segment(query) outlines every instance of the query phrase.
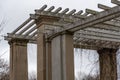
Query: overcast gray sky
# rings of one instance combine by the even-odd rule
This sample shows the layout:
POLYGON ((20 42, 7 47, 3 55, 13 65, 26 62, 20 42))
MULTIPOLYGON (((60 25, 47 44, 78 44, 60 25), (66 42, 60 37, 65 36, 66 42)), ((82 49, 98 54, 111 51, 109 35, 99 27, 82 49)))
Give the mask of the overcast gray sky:
MULTIPOLYGON (((4 28, 4 29, 2 33, 0 33, 1 34, 3 35, 9 32, 10 32, 16 28, 23 22, 28 18, 30 13, 34 13, 34 10, 37 9, 38 9, 45 4, 49 5, 48 6, 48 7, 52 6, 59 7, 63 7, 63 9, 65 8, 76 9, 77 11, 81 10, 85 10, 85 8, 86 8, 97 10, 101 10, 97 8, 97 4, 100 3, 105 4, 109 6, 114 6, 111 4, 111 0, 0 0, 0 21, 5 20, 6 25, 5 23, 4 28)), ((30 48, 28 58, 29 56, 30 67, 28 68, 35 70, 35 65, 36 59, 32 59, 36 57, 36 53, 35 55, 36 50, 32 48, 34 48, 37 46, 29 44, 31 45, 28 47, 30 48)), ((8 60, 9 60, 8 55, 9 57, 9 45, 8 47, 7 41, 1 41, 0 44, 1 53, 0 54, 3 54, 5 52, 7 53, 2 56, 2 57, 8 60)), ((75 62, 76 66, 75 64, 76 71, 79 71, 80 69, 80 64, 77 63, 81 63, 81 59, 80 61, 79 56, 76 56, 75 58, 75 62)), ((89 64, 89 60, 87 59, 82 59, 83 63, 86 63, 87 66, 89 64)), ((85 68, 87 69, 86 72, 90 69, 89 68, 85 68)), ((94 52, 88 51, 91 53, 96 53, 94 52)), ((85 56, 87 55, 82 55, 85 56)), ((92 56, 94 56, 93 54, 92 56)), ((83 68, 82 70, 84 70, 83 68)))

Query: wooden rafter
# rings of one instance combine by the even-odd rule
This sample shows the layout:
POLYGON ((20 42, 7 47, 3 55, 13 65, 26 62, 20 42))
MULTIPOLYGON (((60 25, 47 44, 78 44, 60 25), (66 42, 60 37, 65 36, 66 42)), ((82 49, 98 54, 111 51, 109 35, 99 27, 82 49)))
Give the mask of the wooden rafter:
MULTIPOLYGON (((114 48, 119 46, 120 40, 119 35, 120 37, 120 6, 110 7, 102 4, 98 4, 98 8, 102 9, 104 10, 100 12, 95 10, 90 9, 86 9, 84 14, 82 10, 76 12, 76 9, 70 10, 67 8, 63 10, 62 9, 61 7, 58 7, 56 10, 54 6, 49 7, 51 8, 46 9, 47 7, 47 5, 45 5, 39 9, 35 10, 35 14, 30 14, 30 18, 29 18, 22 24, 16 29, 5 37, 5 39, 9 41, 10 39, 15 38, 20 38, 27 39, 32 43, 36 43, 37 29, 36 23, 35 21, 39 19, 43 16, 57 17, 61 19, 56 22, 47 24, 49 27, 45 27, 45 31, 41 33, 45 33, 47 34, 47 38, 51 39, 56 36, 67 31, 74 33, 74 46, 80 47, 80 46, 88 47, 86 46, 90 47, 90 46, 98 48, 99 43, 103 44, 105 44, 100 47, 104 47, 106 44, 107 46, 105 47, 110 47, 109 48, 114 46, 114 48), (110 41, 113 44, 109 45, 110 41), (55 27, 50 27, 51 24, 52 25, 55 27)), ((120 2, 116 0, 111 0, 111 2, 117 5, 120 5, 120 2)))

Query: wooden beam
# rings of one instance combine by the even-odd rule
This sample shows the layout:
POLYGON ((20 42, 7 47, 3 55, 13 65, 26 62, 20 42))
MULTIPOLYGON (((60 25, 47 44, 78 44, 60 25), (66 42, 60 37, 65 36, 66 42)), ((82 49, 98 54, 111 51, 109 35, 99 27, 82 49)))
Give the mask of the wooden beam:
MULTIPOLYGON (((119 30, 119 27, 120 27, 119 23, 114 21, 107 21, 108 22, 101 23, 94 26, 92 27, 98 27, 99 26, 100 28, 103 28, 103 25, 105 25, 105 29, 109 29, 109 30, 119 30), (109 28, 109 26, 111 27, 109 28), (113 28, 115 26, 115 28, 113 28), (107 26, 107 25, 109 25, 107 26), (100 25, 101 25, 101 26, 100 25), (111 28, 112 27, 112 28, 111 28)), ((74 15, 75 18, 85 19, 87 17, 79 14, 81 14, 81 12, 83 12, 83 11, 81 11, 77 13, 74 15)), ((86 12, 91 13, 91 14, 95 14, 98 13, 98 12, 89 9, 86 9, 86 12)), ((33 16, 34 19, 37 19, 38 18, 37 15, 35 15, 33 16)), ((73 21, 74 22, 76 20, 70 18, 70 21, 73 21)), ((66 20, 65 14, 64 17, 62 17, 64 20, 66 20)), ((50 11, 50 14, 54 14, 54 12, 51 13, 50 11)), ((60 17, 59 15, 54 15, 54 16, 59 16, 60 17)), ((68 19, 67 19, 69 21, 68 19)), ((63 25, 62 26, 63 26, 63 25)))
POLYGON ((47 8, 47 5, 43 5, 40 9, 34 11, 36 12, 34 13, 38 12, 39 13, 43 11, 45 11, 43 10, 47 8))
POLYGON ((91 35, 79 34, 75 36, 78 37, 78 36, 83 38, 96 40, 111 41, 112 42, 120 42, 120 39, 117 39, 105 37, 97 36, 91 35))
POLYGON ((28 18, 25 22, 21 24, 18 28, 13 31, 12 34, 14 34, 23 27, 32 20, 30 19, 32 18, 28 18))
POLYGON ((111 48, 115 49, 119 47, 119 46, 106 45, 98 45, 86 44, 87 43, 83 44, 85 43, 81 44, 75 44, 74 42, 74 48, 78 48, 85 49, 97 50, 103 48, 111 48))
POLYGON ((116 0, 111 0, 111 2, 117 5, 120 5, 120 1, 116 0))
POLYGON ((67 15, 69 15, 69 16, 75 13, 76 11, 76 9, 74 9, 70 11, 67 15))
POLYGON ((113 31, 101 29, 97 28, 99 29, 95 28, 97 29, 93 28, 87 28, 84 30, 89 31, 99 33, 107 34, 116 36, 120 36, 120 32, 119 31, 117 32, 118 31, 113 31))
POLYGON ((86 12, 83 14, 82 15, 82 16, 86 16, 86 17, 90 14, 86 12))
POLYGON ((112 31, 116 31, 116 32, 120 31, 120 27, 110 25, 102 23, 103 24, 99 24, 92 26, 92 27, 96 29, 102 29, 112 31))
POLYGON ((35 37, 33 36, 37 35, 37 31, 36 31, 30 35, 30 38, 35 37))
POLYGON ((86 9, 86 13, 87 13, 95 15, 99 13, 99 12, 94 10, 88 9, 86 9))
POLYGON ((100 23, 107 21, 120 16, 120 6, 115 6, 117 7, 114 7, 106 11, 103 11, 98 14, 87 17, 86 19, 77 21, 73 24, 69 24, 64 26, 65 28, 64 30, 56 31, 53 35, 52 33, 52 37, 50 34, 49 38, 52 38, 60 34, 65 31, 75 32, 81 29, 83 29, 94 25, 100 23))
POLYGON ((98 3, 98 8, 106 10, 108 10, 112 7, 105 6, 107 5, 99 4, 98 3))
POLYGON ((93 45, 89 45, 85 44, 87 45, 83 44, 74 44, 74 48, 78 48, 85 49, 98 50, 100 47, 93 45))
MULTIPOLYGON (((66 25, 66 29, 64 31, 67 30, 74 32, 87 27, 94 25, 99 23, 104 22, 117 17, 120 16, 120 6, 115 6, 117 7, 114 7, 106 11, 103 11, 96 15, 93 15, 88 17, 84 20, 76 21, 73 25, 69 24, 71 25, 66 25), (69 27, 68 28, 68 26, 69 26, 69 27)), ((62 31, 62 32, 63 32, 63 31, 62 31)))
POLYGON ((53 13, 54 14, 60 13, 59 12, 63 9, 60 7, 56 9, 53 13))
POLYGON ((48 12, 50 12, 56 7, 52 6, 46 11, 48 12))
POLYGON ((78 36, 79 37, 75 36, 74 37, 74 44, 85 46, 83 47, 86 49, 85 47, 87 46, 88 48, 89 49, 93 49, 93 45, 94 47, 95 48, 118 48, 120 44, 120 43, 116 42, 107 41, 101 40, 89 39, 88 37, 88 39, 78 36), (87 45, 88 45, 90 46, 88 47, 87 45), (91 47, 92 45, 92 48, 91 47))
POLYGON ((81 10, 79 11, 73 15, 78 15, 78 16, 82 14, 83 12, 83 10, 81 10))
POLYGON ((103 23, 109 25, 116 27, 120 27, 120 23, 115 21, 107 21, 103 23))
POLYGON ((8 33, 8 38, 16 38, 20 39, 18 38, 23 39, 34 40, 33 38, 34 36, 33 37, 29 36, 20 35, 18 34, 14 34, 14 35, 10 33, 8 33))
POLYGON ((23 35, 27 36, 31 33, 36 29, 37 29, 37 26, 35 26, 23 35))
POLYGON ((30 14, 30 18, 35 20, 39 18, 39 15, 34 14, 30 14))
POLYGON ((80 38, 82 33, 82 35, 85 35, 91 36, 100 37, 106 38, 110 39, 108 38, 113 39, 118 39, 119 41, 120 38, 119 37, 120 35, 116 35, 111 33, 112 34, 108 33, 110 34, 106 33, 104 33, 95 31, 85 30, 81 30, 75 34, 80 34, 80 38))
POLYGON ((27 26, 18 33, 20 35, 21 35, 28 29, 35 24, 35 21, 32 22, 27 26))
POLYGON ((65 14, 69 11, 69 8, 67 8, 63 10, 60 14, 64 15, 65 14))
POLYGON ((83 15, 75 15, 73 16, 80 19, 84 19, 88 17, 84 15, 83 15))
POLYGON ((111 48, 109 47, 113 48, 117 47, 117 49, 120 45, 120 43, 116 42, 107 41, 99 40, 90 39, 82 38, 84 39, 79 41, 78 39, 77 43, 75 40, 74 42, 78 44, 82 44, 87 45, 85 44, 90 45, 92 45, 105 48, 111 48))

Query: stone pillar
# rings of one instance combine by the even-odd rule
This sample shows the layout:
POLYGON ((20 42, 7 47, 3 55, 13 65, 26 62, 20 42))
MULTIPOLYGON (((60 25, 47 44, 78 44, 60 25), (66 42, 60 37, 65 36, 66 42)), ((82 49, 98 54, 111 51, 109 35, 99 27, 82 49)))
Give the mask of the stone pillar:
POLYGON ((39 32, 44 29, 42 28, 44 27, 39 27, 41 28, 38 28, 37 42, 37 80, 46 80, 46 58, 45 45, 45 37, 44 33, 39 32))
POLYGON ((9 41, 10 47, 10 80, 28 80, 28 70, 27 55, 27 46, 28 40, 24 39, 11 39, 13 40, 9 41))
POLYGON ((52 62, 51 51, 51 41, 46 41, 46 80, 52 80, 52 63, 51 60, 52 62))
POLYGON ((116 55, 117 49, 112 49, 105 48, 101 49, 97 51, 99 55, 99 59, 100 69, 100 80, 117 80, 117 66, 116 55))
POLYGON ((37 38, 37 80, 51 80, 51 76, 52 78, 51 73, 51 68, 52 70, 51 65, 51 49, 50 51, 51 44, 50 43, 45 41, 45 33, 44 35, 45 31, 45 27, 46 28, 50 27, 48 28, 54 27, 56 26, 52 25, 53 23, 59 20, 59 18, 57 17, 46 16, 42 15, 44 16, 40 16, 40 18, 36 20, 37 29, 38 33, 37 38))
POLYGON ((73 35, 67 33, 67 34, 60 35, 54 38, 53 38, 52 42, 51 46, 52 44, 52 80, 74 80, 74 53, 73 48, 74 50, 73 43, 73 35))
MULTIPOLYGON (((38 34, 37 45, 37 71, 38 77, 37 75, 37 80, 52 80, 52 75, 51 68, 52 70, 51 65, 51 42, 50 41, 46 41, 45 38, 45 34, 41 33, 38 34)), ((40 27, 41 29, 39 30, 42 30, 42 27, 40 27)))

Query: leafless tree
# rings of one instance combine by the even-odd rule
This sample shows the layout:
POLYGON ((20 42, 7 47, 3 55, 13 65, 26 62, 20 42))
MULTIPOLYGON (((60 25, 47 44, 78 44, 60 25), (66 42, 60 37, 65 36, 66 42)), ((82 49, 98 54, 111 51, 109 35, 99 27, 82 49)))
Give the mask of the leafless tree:
POLYGON ((3 21, 0 21, 0 41, 4 39, 4 38, 3 34, 4 36, 3 31, 5 24, 5 20, 1 20, 3 21))
MULTIPOLYGON (((9 67, 8 62, 1 58, 1 56, 5 54, 7 52, 5 52, 1 55, 0 56, 0 80, 9 80, 9 67)), ((2 32, 4 27, 3 27, 5 23, 4 20, 1 20, 0 25, 0 41, 1 41, 3 37, 3 33, 2 32)))
POLYGON ((36 73, 35 72, 31 72, 29 75, 29 80, 37 80, 36 77, 36 73))
POLYGON ((99 75, 98 74, 92 75, 88 75, 84 73, 82 73, 78 75, 79 77, 75 80, 100 80, 99 77, 99 75))
POLYGON ((3 59, 0 59, 0 80, 9 80, 9 67, 8 62, 3 59))

